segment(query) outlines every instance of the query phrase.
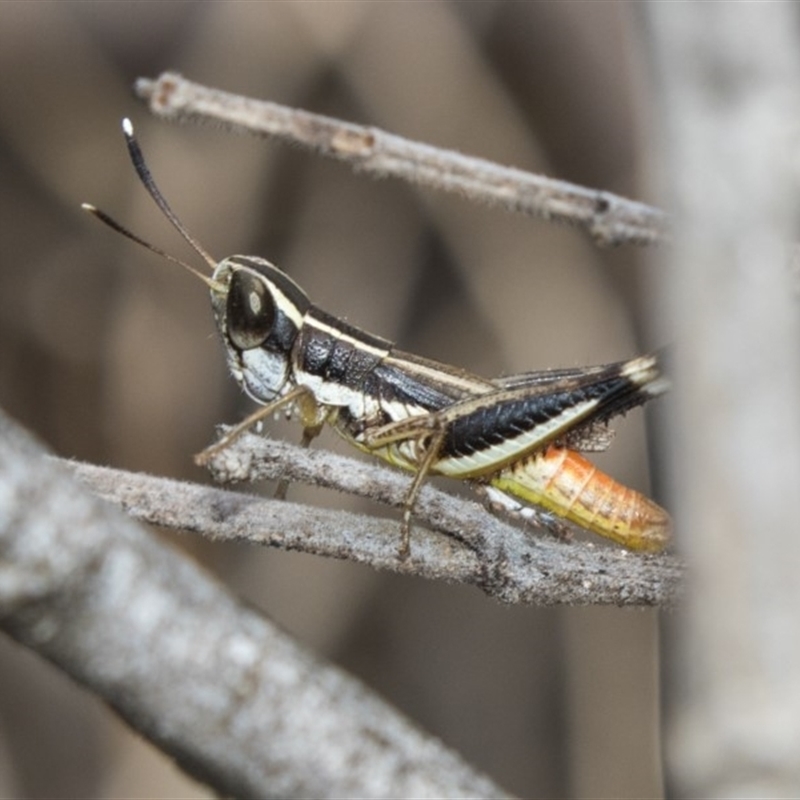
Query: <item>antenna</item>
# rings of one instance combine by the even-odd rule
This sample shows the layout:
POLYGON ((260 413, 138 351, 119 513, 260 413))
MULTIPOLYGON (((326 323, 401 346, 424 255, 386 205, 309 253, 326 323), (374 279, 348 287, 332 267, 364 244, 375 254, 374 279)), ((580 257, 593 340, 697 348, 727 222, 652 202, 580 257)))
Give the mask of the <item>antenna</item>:
POLYGON ((81 207, 112 229, 150 251, 182 267, 200 279, 212 290, 222 293, 226 290, 222 284, 199 271, 187 263, 171 255, 165 251, 141 238, 119 223, 103 211, 88 203, 83 203, 81 207))
MULTIPOLYGON (((130 156, 138 177, 161 210, 181 235, 190 245, 212 268, 216 270, 217 263, 213 258, 186 229, 172 210, 158 188, 147 166, 142 152, 135 138, 131 121, 126 117, 121 124, 130 156)), ((89 203, 83 203, 81 207, 112 229, 150 251, 182 267, 204 282, 213 291, 223 294, 226 290, 223 284, 204 274, 187 263, 175 257, 158 247, 146 241, 115 220, 111 216, 89 203)))
POLYGON ((123 118, 122 127, 131 160, 138 176, 152 198, 174 227, 187 242, 212 268, 216 268, 217 262, 186 229, 171 208, 158 188, 146 163, 142 152, 135 137, 132 123, 129 118, 123 118))

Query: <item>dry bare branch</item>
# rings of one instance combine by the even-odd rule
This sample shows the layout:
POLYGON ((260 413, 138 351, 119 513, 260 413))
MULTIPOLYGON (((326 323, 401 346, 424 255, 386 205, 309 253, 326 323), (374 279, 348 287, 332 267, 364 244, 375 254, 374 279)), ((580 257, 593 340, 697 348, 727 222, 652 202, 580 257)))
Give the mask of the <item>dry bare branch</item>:
POLYGON ((606 192, 527 172, 400 137, 370 126, 363 126, 266 101, 256 100, 194 83, 168 71, 155 80, 140 78, 135 85, 138 95, 147 101, 152 112, 166 119, 214 121, 232 128, 279 139, 313 149, 317 153, 347 162, 359 171, 378 177, 393 176, 417 184, 455 193, 473 201, 497 205, 507 210, 574 224, 585 228, 599 245, 639 244, 644 245, 664 242, 669 238, 670 224, 665 214, 656 208, 606 192))
MULTIPOLYGON (((415 518, 449 535, 436 534, 418 526, 413 531, 411 557, 404 561, 398 557, 399 522, 261 498, 208 487, 83 464, 73 464, 76 475, 102 497, 116 503, 137 519, 172 528, 193 531, 212 539, 239 540, 354 561, 380 569, 469 584, 506 603, 625 605, 673 605, 680 593, 684 567, 673 555, 637 556, 617 548, 558 542, 503 523, 474 502, 463 500, 426 485, 422 490, 415 518)), ((217 469, 231 475, 290 479, 368 497, 395 506, 401 506, 407 490, 407 478, 397 472, 320 450, 308 450, 255 435, 245 435, 216 457, 217 469)))
MULTIPOLYGON (((28 435, 0 412, 0 628, 51 661, 108 702, 128 723, 174 758, 190 774, 214 787, 223 797, 506 797, 504 792, 436 740, 422 732, 360 684, 302 649, 269 621, 235 599, 188 558, 166 546, 116 510, 80 488, 63 467, 47 457, 28 435)), ((166 515, 175 515, 176 487, 158 480, 152 496, 166 499, 166 515)), ((117 472, 114 482, 121 490, 129 476, 117 472)), ((215 510, 225 516, 224 503, 215 510)))

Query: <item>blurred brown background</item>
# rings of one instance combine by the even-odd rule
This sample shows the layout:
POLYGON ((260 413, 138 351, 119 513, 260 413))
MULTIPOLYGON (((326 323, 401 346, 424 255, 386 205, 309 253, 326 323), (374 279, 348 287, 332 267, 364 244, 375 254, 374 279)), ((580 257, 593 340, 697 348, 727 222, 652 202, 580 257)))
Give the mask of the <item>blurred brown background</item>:
MULTIPOLYGON (((650 346, 638 310, 646 259, 631 247, 601 253, 578 231, 488 209, 392 181, 374 181, 296 149, 207 128, 171 126, 152 119, 131 94, 133 80, 172 68, 201 83, 385 128, 401 135, 645 200, 636 175, 640 124, 635 89, 643 87, 633 6, 620 3, 62 2, 0 3, 0 403, 61 455, 158 474, 207 480, 190 457, 212 440, 215 423, 235 421, 252 408, 226 373, 205 290, 188 276, 98 225, 78 208, 89 200, 169 251, 186 257, 186 248, 151 204, 129 165, 119 128, 120 117, 131 116, 157 181, 187 226, 217 258, 238 252, 263 255, 289 271, 321 307, 420 353, 487 374, 594 363, 626 357, 650 346)), ((314 649, 345 666, 511 791, 527 797, 660 797, 656 616, 652 612, 609 609, 504 608, 469 589, 394 577, 306 556, 174 538, 223 580, 314 649)), ((0 643, 0 797, 208 797, 84 692, 4 639, 0 643)), ((623 481, 646 491, 648 478, 641 414, 631 414, 601 466, 623 481)), ((342 499, 292 488, 292 498, 333 505, 342 499)), ((278 434, 298 439, 298 429, 278 426, 278 434)), ((340 446, 329 434, 319 446, 340 446)))

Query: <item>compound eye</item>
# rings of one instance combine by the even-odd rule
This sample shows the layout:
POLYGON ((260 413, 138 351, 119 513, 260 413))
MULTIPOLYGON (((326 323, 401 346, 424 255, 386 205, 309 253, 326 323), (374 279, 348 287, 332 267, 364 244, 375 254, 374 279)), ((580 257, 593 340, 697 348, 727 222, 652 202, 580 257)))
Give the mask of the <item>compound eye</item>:
POLYGON ((231 274, 226 304, 226 314, 227 334, 233 345, 241 350, 247 350, 259 346, 268 338, 275 320, 275 303, 264 281, 246 270, 236 270, 231 274))

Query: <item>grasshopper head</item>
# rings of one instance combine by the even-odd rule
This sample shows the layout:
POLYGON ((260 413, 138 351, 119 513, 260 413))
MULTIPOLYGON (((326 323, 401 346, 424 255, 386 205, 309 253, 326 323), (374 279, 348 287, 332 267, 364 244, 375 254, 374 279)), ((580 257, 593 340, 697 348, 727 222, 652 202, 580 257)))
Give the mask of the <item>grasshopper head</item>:
POLYGON ((261 403, 268 403, 288 388, 292 350, 310 302, 305 293, 284 273, 266 260, 251 256, 231 256, 218 263, 212 278, 211 300, 218 328, 226 348, 229 369, 239 383, 252 398, 261 403))

